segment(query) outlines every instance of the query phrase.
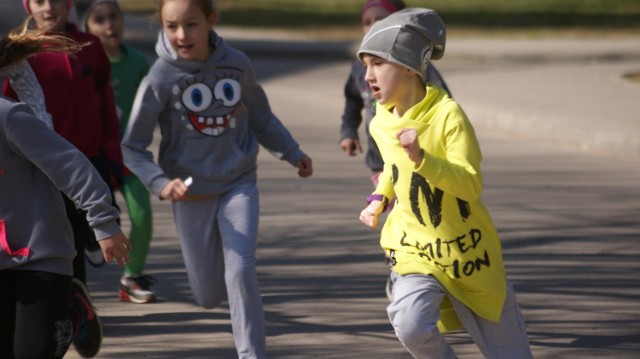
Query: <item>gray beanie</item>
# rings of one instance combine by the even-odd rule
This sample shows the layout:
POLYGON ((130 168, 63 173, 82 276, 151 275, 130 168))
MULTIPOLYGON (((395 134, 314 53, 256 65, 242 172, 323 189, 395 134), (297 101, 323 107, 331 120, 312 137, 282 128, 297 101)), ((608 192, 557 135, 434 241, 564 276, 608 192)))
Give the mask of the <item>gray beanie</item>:
POLYGON ((363 54, 371 54, 382 58, 387 61, 407 68, 415 72, 425 79, 427 66, 430 60, 436 60, 441 59, 445 51, 446 35, 446 29, 445 25, 439 16, 434 10, 419 8, 408 8, 392 14, 374 24, 363 40, 357 54, 361 61, 363 54))
POLYGON ((82 31, 88 31, 88 24, 89 16, 91 12, 95 6, 104 3, 110 3, 114 5, 119 13, 122 14, 122 11, 120 6, 117 0, 95 0, 93 1, 92 1, 84 12, 81 23, 81 27, 82 31))

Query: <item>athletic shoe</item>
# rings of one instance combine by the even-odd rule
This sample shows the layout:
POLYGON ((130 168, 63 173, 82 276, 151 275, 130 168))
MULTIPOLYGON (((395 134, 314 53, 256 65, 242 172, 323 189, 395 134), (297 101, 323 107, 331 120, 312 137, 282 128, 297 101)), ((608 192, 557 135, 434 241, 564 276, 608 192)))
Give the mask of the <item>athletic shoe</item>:
POLYGON ((103 334, 102 325, 94 307, 91 302, 87 287, 78 278, 73 278, 71 288, 72 319, 75 319, 73 342, 74 347, 80 356, 87 358, 91 358, 97 355, 101 347, 103 334))
POLYGON ((150 287, 156 283, 155 279, 147 275, 139 275, 137 276, 122 276, 120 282, 121 284, 119 292, 119 297, 121 301, 136 303, 138 304, 154 302, 156 298, 155 294, 151 291, 150 287))
POLYGON ((93 267, 100 267, 106 263, 101 248, 96 239, 89 239, 85 244, 85 248, 84 250, 85 256, 89 262, 93 267))

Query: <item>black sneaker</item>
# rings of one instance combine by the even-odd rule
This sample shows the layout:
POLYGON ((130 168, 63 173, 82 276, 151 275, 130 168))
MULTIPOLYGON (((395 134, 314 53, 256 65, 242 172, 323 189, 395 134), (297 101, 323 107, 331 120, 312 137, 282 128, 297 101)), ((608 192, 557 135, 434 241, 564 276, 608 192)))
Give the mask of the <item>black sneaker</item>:
POLYGON ((94 307, 91 302, 87 287, 78 278, 73 278, 71 288, 72 319, 75 319, 74 334, 72 341, 74 346, 79 355, 85 358, 91 358, 97 355, 101 347, 103 334, 102 325, 94 307))
POLYGON ((121 301, 136 303, 140 304, 145 303, 155 302, 156 298, 154 293, 151 291, 150 287, 156 283, 155 279, 147 275, 140 275, 136 276, 123 276, 120 281, 121 284, 119 292, 119 297, 121 301))

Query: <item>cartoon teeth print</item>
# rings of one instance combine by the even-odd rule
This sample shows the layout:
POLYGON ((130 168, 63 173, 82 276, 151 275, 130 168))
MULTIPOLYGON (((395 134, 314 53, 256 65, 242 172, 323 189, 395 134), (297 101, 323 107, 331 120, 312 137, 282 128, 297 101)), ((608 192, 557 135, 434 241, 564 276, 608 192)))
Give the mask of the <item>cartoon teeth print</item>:
POLYGON ((232 117, 233 113, 223 117, 206 117, 198 116, 194 114, 188 114, 189 121, 193 129, 204 134, 212 136, 219 136, 227 127, 235 128, 235 119, 236 118, 232 117))
POLYGON ((235 79, 226 76, 222 78, 218 78, 213 88, 209 87, 207 79, 200 80, 193 78, 186 79, 174 86, 173 93, 176 97, 175 108, 182 112, 181 121, 190 129, 207 136, 221 136, 228 128, 235 128, 236 122, 234 115, 241 97, 240 83, 235 79))

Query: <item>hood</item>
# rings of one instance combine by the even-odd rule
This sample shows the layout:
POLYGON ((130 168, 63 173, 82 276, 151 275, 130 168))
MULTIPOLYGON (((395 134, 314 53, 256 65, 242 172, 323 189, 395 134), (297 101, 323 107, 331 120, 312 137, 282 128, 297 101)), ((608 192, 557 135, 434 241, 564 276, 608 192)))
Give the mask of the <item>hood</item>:
MULTIPOLYGON (((446 91, 438 87, 428 83, 426 86, 426 94, 424 98, 405 112, 402 117, 403 118, 409 119, 414 122, 424 123, 428 123, 442 107, 450 105, 453 101, 449 97, 446 91)), ((384 109, 383 113, 391 114, 394 106, 378 104, 379 108, 384 109)), ((397 121, 392 121, 399 126, 403 126, 401 122, 397 121)))
POLYGON ((194 61, 181 59, 171 46, 163 30, 160 30, 158 36, 156 47, 156 52, 159 58, 175 66, 188 71, 195 71, 219 62, 227 53, 227 49, 223 40, 216 32, 212 30, 209 35, 209 40, 213 48, 214 49, 205 62, 194 61))

